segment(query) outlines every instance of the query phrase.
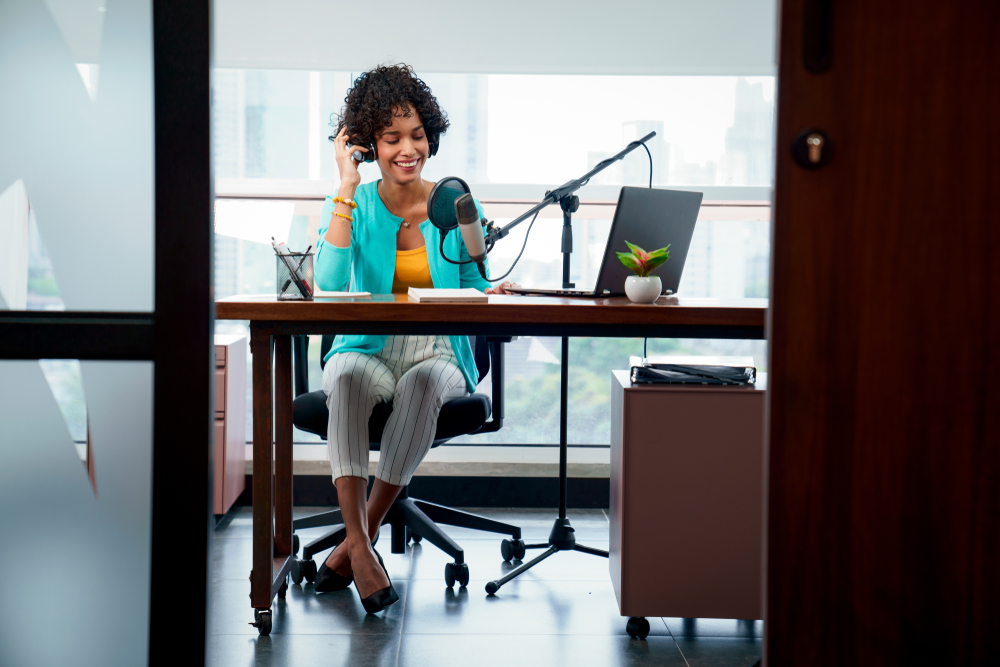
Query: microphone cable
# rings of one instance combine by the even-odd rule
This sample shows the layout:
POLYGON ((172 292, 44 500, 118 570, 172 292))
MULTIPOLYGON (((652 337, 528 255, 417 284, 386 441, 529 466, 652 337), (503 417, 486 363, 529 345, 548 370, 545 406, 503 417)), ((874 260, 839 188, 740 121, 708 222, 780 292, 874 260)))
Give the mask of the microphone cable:
MULTIPOLYGON (((527 241, 531 230, 540 212, 536 212, 529 223, 521 249, 508 271, 504 275, 497 278, 485 278, 489 283, 498 282, 509 276, 516 266, 526 248, 527 241)), ((442 257, 448 262, 454 264, 460 264, 476 263, 472 259, 456 261, 447 257, 444 251, 444 241, 446 234, 441 234, 440 249, 442 257)), ((653 164, 650 150, 644 143, 632 142, 630 146, 637 143, 643 147, 647 154, 649 165, 649 176, 648 187, 652 189, 653 164)), ((495 240, 489 244, 486 250, 487 254, 494 248, 495 240)), ((595 166, 599 166, 614 161, 609 158, 602 161, 595 166)), ((643 351, 645 357, 646 345, 646 340, 644 337, 643 351)), ((590 179, 588 179, 582 183, 580 187, 587 185, 590 179)))
POLYGON ((648 186, 651 190, 652 186, 653 165, 650 151, 645 143, 641 143, 642 147, 644 148, 647 153, 648 158, 649 162, 649 184, 648 186))
MULTIPOLYGON (((649 187, 651 190, 652 186, 653 165, 652 161, 651 154, 647 146, 643 142, 642 147, 646 150, 649 161, 649 187)), ((648 338, 644 336, 643 341, 643 359, 645 360, 647 357, 647 346, 648 338)))
POLYGON ((521 250, 508 271, 504 275, 497 278, 485 278, 489 282, 499 282, 506 278, 514 269, 522 256, 527 244, 528 237, 535 221, 536 221, 539 212, 536 212, 532 218, 527 229, 521 250))

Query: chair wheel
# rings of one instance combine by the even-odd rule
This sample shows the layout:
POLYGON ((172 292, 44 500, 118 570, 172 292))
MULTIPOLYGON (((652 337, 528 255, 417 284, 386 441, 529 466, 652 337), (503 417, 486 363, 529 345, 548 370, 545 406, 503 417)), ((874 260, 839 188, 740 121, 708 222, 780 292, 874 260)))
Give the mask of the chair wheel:
POLYGON ((279 599, 283 599, 287 596, 288 583, 287 578, 283 583, 279 589, 277 594, 279 599))
POLYGON ((255 609, 254 614, 255 622, 249 624, 258 629, 260 636, 266 636, 270 634, 272 627, 271 610, 269 609, 265 610, 255 609))
POLYGON ((446 584, 450 589, 457 581, 461 587, 467 586, 470 579, 469 568, 467 563, 457 563, 451 562, 446 564, 445 569, 445 578, 446 584))
POLYGON ((415 544, 421 542, 422 540, 422 536, 416 533, 411 533, 410 537, 415 544))
POLYGON ((627 621, 626 630, 630 637, 638 639, 644 639, 648 636, 650 629, 650 625, 647 619, 642 617, 632 617, 627 621))
POLYGON ((303 580, 303 561, 296 558, 292 562, 290 570, 290 576, 293 583, 297 585, 301 584, 303 580))
POLYGON ((501 543, 501 553, 504 561, 509 562, 512 560, 522 560, 526 553, 526 543, 521 539, 512 540, 504 539, 501 543))
POLYGON ((314 583, 317 573, 317 567, 315 561, 309 558, 308 560, 300 561, 300 566, 302 574, 306 581, 311 584, 314 583))
POLYGON ((293 533, 292 555, 297 557, 300 547, 300 543, 299 536, 293 533))

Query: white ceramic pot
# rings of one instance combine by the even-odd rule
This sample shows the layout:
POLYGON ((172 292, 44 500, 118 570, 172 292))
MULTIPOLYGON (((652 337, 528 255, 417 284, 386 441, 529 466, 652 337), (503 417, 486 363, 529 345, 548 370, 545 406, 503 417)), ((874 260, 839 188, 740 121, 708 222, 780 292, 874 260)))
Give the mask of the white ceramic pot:
POLYGON ((625 292, 631 301, 637 303, 653 303, 659 297, 662 290, 662 284, 659 276, 655 276, 641 277, 633 275, 627 277, 625 283, 625 292))

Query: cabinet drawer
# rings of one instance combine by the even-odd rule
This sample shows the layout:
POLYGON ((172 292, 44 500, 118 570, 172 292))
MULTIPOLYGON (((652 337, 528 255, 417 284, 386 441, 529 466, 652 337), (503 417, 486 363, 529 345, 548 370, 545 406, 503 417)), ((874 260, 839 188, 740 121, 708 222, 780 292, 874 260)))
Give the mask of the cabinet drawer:
POLYGON ((216 415, 217 418, 221 418, 225 414, 226 392, 226 373, 225 369, 217 369, 215 372, 215 398, 214 402, 216 415))
POLYGON ((216 368, 224 368, 226 365, 227 350, 227 346, 223 345, 214 345, 215 355, 215 364, 216 368))
POLYGON ((225 458, 226 436, 224 420, 215 420, 214 429, 213 458, 214 462, 213 469, 214 484, 213 493, 213 514, 224 514, 228 508, 224 503, 225 489, 225 458))

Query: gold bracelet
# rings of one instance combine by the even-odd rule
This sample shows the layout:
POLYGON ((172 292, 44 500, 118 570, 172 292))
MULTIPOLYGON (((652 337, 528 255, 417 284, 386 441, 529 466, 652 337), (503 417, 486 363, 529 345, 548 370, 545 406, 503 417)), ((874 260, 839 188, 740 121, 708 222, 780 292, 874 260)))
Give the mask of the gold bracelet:
POLYGON ((353 200, 344 198, 339 196, 333 198, 333 203, 343 203, 350 206, 353 210, 357 208, 357 204, 353 200))
POLYGON ((334 212, 334 216, 335 215, 344 219, 349 223, 353 223, 353 218, 349 215, 337 212, 334 212))

